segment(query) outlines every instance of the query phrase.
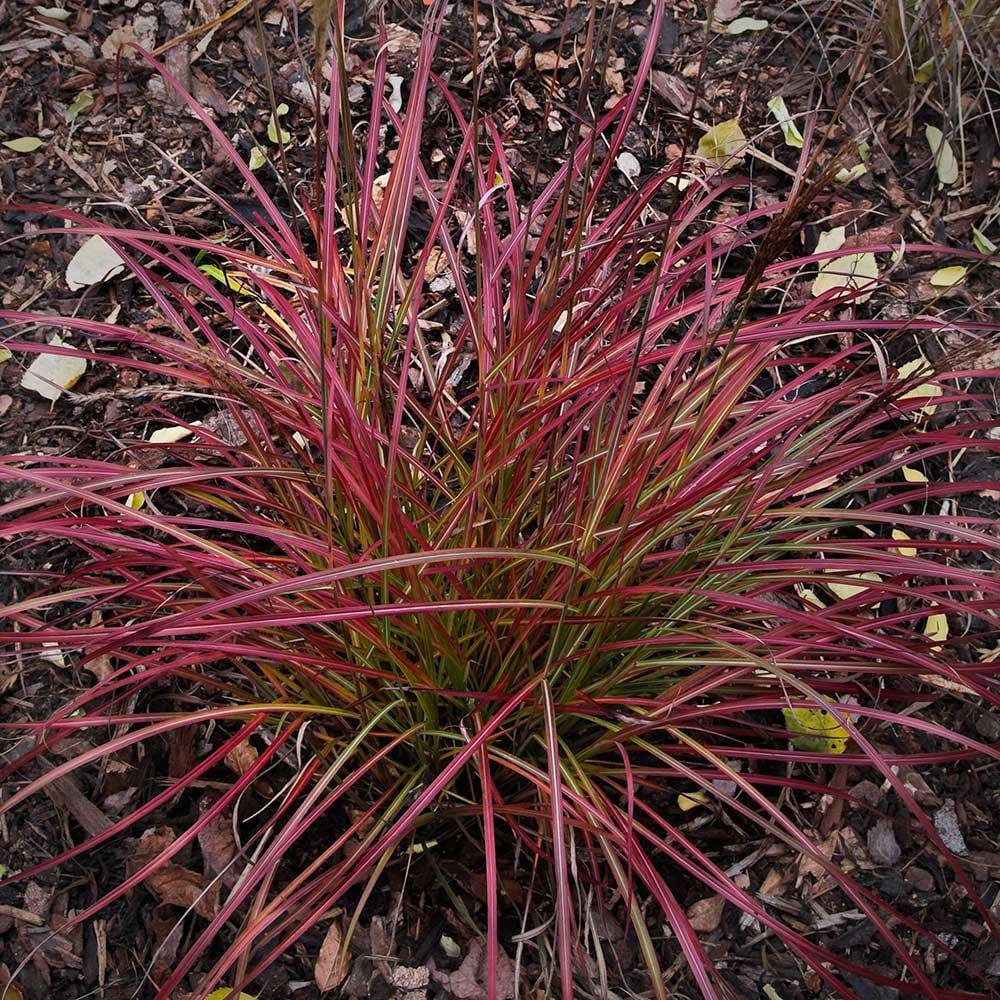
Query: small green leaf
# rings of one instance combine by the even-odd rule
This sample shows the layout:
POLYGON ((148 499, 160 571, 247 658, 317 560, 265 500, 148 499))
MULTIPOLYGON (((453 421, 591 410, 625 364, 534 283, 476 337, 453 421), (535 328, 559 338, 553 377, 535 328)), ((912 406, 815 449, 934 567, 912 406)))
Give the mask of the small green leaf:
POLYGON ((238 994, 234 993, 230 988, 223 987, 214 991, 206 997, 206 1000, 258 1000, 255 996, 242 992, 238 994))
POLYGON ((639 266, 644 266, 653 264, 660 258, 660 253, 655 251, 647 251, 640 257, 638 262, 639 266))
POLYGON ((926 60, 915 70, 914 77, 915 82, 919 84, 923 84, 928 82, 932 78, 934 73, 935 61, 934 57, 931 57, 926 60))
POLYGON ((44 143, 41 138, 33 136, 26 136, 9 140, 5 140, 3 144, 6 148, 19 153, 29 153, 34 151, 41 147, 44 143))
POLYGON ((0 364, 1 364, 7 361, 12 357, 12 353, 6 348, 0 345, 0 364))
POLYGON ((238 276, 230 274, 214 264, 203 264, 198 267, 200 271, 231 290, 244 295, 252 295, 253 293, 246 280, 238 276))
POLYGON ((789 147, 797 149, 803 148, 804 140, 791 115, 784 100, 781 96, 777 96, 768 101, 767 107, 778 123, 784 137, 785 142, 789 147))
POLYGON ((267 162, 266 154, 263 148, 256 144, 250 151, 249 164, 250 171, 255 171, 261 168, 267 162))
POLYGON ((80 113, 90 108, 94 103, 94 96, 90 93, 85 91, 78 94, 72 103, 67 109, 65 113, 65 121, 69 124, 73 124, 80 113))
POLYGON ((710 128, 698 143, 697 156, 720 165, 723 170, 731 169, 744 157, 747 144, 747 139, 736 119, 730 119, 710 128))
POLYGON ((1000 248, 981 231, 973 227, 972 231, 973 237, 973 243, 979 252, 988 255, 996 254, 1000 248))
POLYGON ((963 281, 967 273, 967 268, 960 265, 956 265, 942 268, 934 272, 930 279, 931 286, 946 288, 955 286, 963 281))
POLYGON ((273 143, 280 145, 286 145, 291 139, 291 133, 280 127, 278 123, 279 118, 288 113, 289 109, 288 105, 283 102, 276 107, 276 113, 271 115, 267 127, 267 133, 269 140, 273 143))
POLYGON ((925 128, 925 135, 928 145, 933 156, 938 177, 942 186, 949 186, 955 184, 959 176, 959 166, 950 143, 945 139, 941 130, 928 124, 925 128))
POLYGON ((736 19, 729 23, 726 30, 728 34, 737 35, 749 32, 754 32, 763 30, 769 27, 769 21, 750 17, 741 17, 736 19))

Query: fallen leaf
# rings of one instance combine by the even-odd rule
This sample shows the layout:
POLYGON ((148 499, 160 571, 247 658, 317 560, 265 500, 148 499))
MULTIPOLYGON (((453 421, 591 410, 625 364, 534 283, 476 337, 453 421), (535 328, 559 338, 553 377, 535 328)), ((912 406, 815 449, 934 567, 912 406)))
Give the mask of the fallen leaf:
POLYGON ((740 0, 716 0, 715 6, 711 9, 712 17, 715 22, 724 23, 732 20, 739 15, 741 4, 740 0))
POLYGON ((343 945, 343 935, 339 922, 335 920, 331 924, 322 942, 314 969, 315 982, 320 991, 324 991, 336 988, 345 980, 350 970, 350 959, 343 945))
POLYGON ((267 127, 267 136, 272 143, 283 146, 291 140, 291 133, 279 126, 278 119, 288 113, 289 107, 285 102, 278 104, 274 114, 270 115, 267 127))
POLYGON ((536 69, 540 72, 548 72, 569 67, 572 64, 570 60, 564 57, 560 57, 557 52, 549 50, 536 52, 534 56, 534 61, 536 69))
MULTIPOLYGON (((39 353, 22 376, 20 384, 22 388, 32 391, 52 402, 58 400, 64 391, 71 389, 79 380, 87 370, 87 359, 78 354, 57 354, 39 353)), ((49 342, 51 346, 58 347, 68 346, 58 335, 54 335, 49 342)))
POLYGON ((905 481, 911 483, 927 483, 928 479, 921 471, 909 466, 903 466, 901 470, 905 481))
POLYGON ((189 437, 193 433, 191 429, 187 427, 177 426, 169 426, 153 431, 149 436, 148 441, 153 444, 167 444, 179 442, 189 437))
MULTIPOLYGON (((138 38, 132 24, 127 24, 113 30, 104 41, 101 46, 101 54, 105 59, 114 60, 118 56, 119 50, 126 46, 138 44, 138 38)), ((141 58, 134 49, 130 49, 122 53, 123 57, 135 59, 141 58)))
POLYGON ((689 793, 683 793, 677 796, 677 804, 682 811, 689 811, 700 806, 707 805, 708 801, 708 796, 704 789, 689 793))
POLYGON ((870 154, 870 143, 863 141, 858 144, 859 163, 849 168, 841 168, 835 175, 835 179, 840 183, 848 183, 854 180, 868 172, 868 162, 870 154))
POLYGON ((730 119, 710 128, 699 141, 696 154, 702 158, 718 164, 722 170, 728 170, 735 166, 746 154, 747 139, 736 119, 730 119))
POLYGON ((959 174, 958 162, 950 144, 943 135, 942 131, 934 126, 928 125, 925 129, 925 135, 928 145, 933 156, 939 181, 942 186, 951 186, 958 180, 959 174))
POLYGON ((798 749, 809 752, 843 754, 849 741, 849 734, 831 713, 819 708, 783 708, 782 711, 791 744, 798 749))
POLYGON ((920 64, 916 69, 914 73, 914 81, 920 85, 928 82, 934 77, 935 58, 932 56, 920 64))
POLYGON ((258 1000, 257 997, 247 993, 241 992, 237 995, 230 988, 224 987, 214 991, 206 997, 206 1000, 258 1000))
MULTIPOLYGON (((456 1000, 487 1000, 489 993, 487 986, 486 949, 482 939, 476 938, 470 943, 468 952, 457 970, 450 973, 439 971, 434 971, 434 977, 451 995, 456 1000)), ((503 949, 499 947, 497 957, 497 965, 494 987, 496 1000, 511 1000, 514 996, 514 964, 503 949)))
POLYGON ((687 916, 693 930, 699 933, 709 933, 717 929, 720 925, 723 912, 727 901, 721 895, 714 895, 695 902, 686 911, 687 916))
POLYGON ((248 165, 251 171, 256 171, 266 163, 267 159, 264 149, 260 145, 256 145, 251 148, 248 165))
POLYGON ((887 866, 895 865, 902 856, 902 851, 896 838, 891 820, 884 817, 878 820, 868 832, 866 838, 868 853, 876 865, 887 866))
POLYGON ((942 648, 941 643, 949 638, 949 627, 946 613, 937 612, 928 616, 922 633, 930 640, 937 644, 931 647, 933 651, 938 651, 942 648))
POLYGON ((80 113, 90 108, 94 103, 93 95, 86 91, 82 91, 77 96, 67 109, 64 116, 65 120, 68 124, 73 124, 80 113))
POLYGON ((84 242, 71 259, 66 269, 65 276, 68 287, 74 291, 99 283, 121 273, 125 266, 121 256, 100 236, 92 236, 84 242))
MULTIPOLYGON (((900 398, 902 399, 923 398, 930 400, 943 395, 943 389, 938 385, 930 381, 923 381, 906 391, 900 398)), ((917 358, 900 366, 898 370, 898 378, 902 381, 910 380, 914 375, 927 373, 928 377, 931 373, 930 363, 922 355, 917 358)), ((936 403, 928 402, 922 408, 921 412, 929 416, 936 411, 936 403)))
POLYGON ((770 26, 767 20, 749 17, 742 17, 736 19, 729 23, 726 30, 728 34, 735 35, 739 35, 748 32, 754 32, 763 30, 770 26))
POLYGON ((955 286, 963 281, 967 273, 967 267, 956 265, 942 268, 934 272, 929 279, 932 286, 946 288, 955 286))
MULTIPOLYGON (((898 546, 894 549, 899 555, 912 558, 917 556, 918 550, 912 546, 898 546)), ((892 529, 891 536, 893 540, 900 541, 910 541, 911 537, 904 531, 900 529, 892 529)))
MULTIPOLYGON (((41 16, 49 19, 62 21, 68 19, 70 15, 71 11, 61 8, 40 6, 36 5, 34 9, 41 16)), ((0 1000, 5 1000, 5 998, 0 997, 0 1000)))
POLYGON ((628 180, 634 181, 640 176, 641 170, 641 166, 637 158, 631 152, 625 151, 618 155, 616 162, 617 167, 628 180))
MULTIPOLYGON (((858 574, 854 574, 847 578, 853 582, 848 582, 843 578, 832 579, 825 582, 824 586, 840 600, 848 600, 869 589, 868 586, 854 582, 855 579, 866 580, 876 584, 881 583, 881 578, 878 574, 871 572, 863 572, 858 574)), ((831 569, 826 572, 833 572, 831 569)))
MULTIPOLYGON (((852 253, 826 259, 819 263, 817 275, 812 284, 812 294, 816 297, 835 289, 849 289, 859 292, 855 299, 860 303, 867 300, 878 277, 877 264, 873 253, 852 253)), ((821 234, 818 240, 815 252, 819 254, 839 249, 844 244, 846 237, 846 227, 836 227, 832 230, 821 234)))
MULTIPOLYGON (((199 830, 197 837, 204 861, 205 874, 212 877, 221 876, 222 884, 230 887, 235 884, 238 874, 235 867, 232 863, 237 854, 238 849, 233 832, 231 812, 225 811, 217 815, 204 827, 199 830)), ((202 813, 211 807, 211 800, 206 798, 198 802, 202 813)))
POLYGON ((767 107, 776 120, 782 132, 786 146, 798 149, 803 148, 804 140, 791 115, 782 96, 777 96, 768 101, 767 107))
POLYGON ((986 255, 992 255, 998 253, 999 247, 983 233, 978 229, 973 227, 972 231, 973 237, 973 243, 980 252, 986 255))
MULTIPOLYGON (((208 885, 208 880, 202 875, 168 860, 162 863, 145 878, 144 885, 164 903, 185 908, 193 907, 200 916, 210 919, 217 913, 220 890, 219 884, 208 885)), ((142 834, 134 852, 128 862, 129 871, 133 874, 159 857, 176 838, 174 832, 168 828, 150 828, 142 834)))
POLYGON ((45 142, 40 138, 35 136, 27 136, 3 141, 3 146, 15 152, 22 153, 29 153, 34 151, 41 147, 45 142))
POLYGON ((257 750, 248 741, 243 741, 226 754, 224 758, 224 764, 237 774, 242 775, 253 766, 259 755, 257 750))

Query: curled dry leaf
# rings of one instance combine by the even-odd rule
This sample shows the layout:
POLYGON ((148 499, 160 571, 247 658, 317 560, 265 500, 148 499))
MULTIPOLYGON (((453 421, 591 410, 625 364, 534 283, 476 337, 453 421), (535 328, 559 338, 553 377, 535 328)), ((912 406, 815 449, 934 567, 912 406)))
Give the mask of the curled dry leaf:
MULTIPOLYGON (((434 978, 457 1000, 486 1000, 489 996, 486 979, 488 975, 486 949, 482 939, 474 939, 469 946, 469 950, 458 969, 450 973, 435 971, 434 978)), ((514 996, 514 964, 501 947, 498 951, 495 985, 495 1000, 511 1000, 514 996)))
MULTIPOLYGON (((208 881, 204 876, 168 860, 160 865, 145 878, 144 884, 164 903, 185 908, 193 908, 200 916, 210 919, 217 913, 220 888, 218 884, 209 886, 208 881)), ((177 837, 170 828, 151 828, 144 832, 128 865, 130 873, 135 873, 157 858, 177 837)))
POLYGON ((242 775, 252 766, 259 756, 258 752, 248 741, 243 741, 224 756, 224 764, 237 774, 242 775))
MULTIPOLYGON (((227 809, 217 816, 198 832, 197 837, 204 861, 205 874, 211 877, 221 876, 222 884, 230 887, 235 884, 238 876, 233 862, 238 850, 233 831, 231 814, 227 809)), ((198 804, 203 813, 211 807, 211 799, 204 798, 198 804)))
POLYGON ((322 991, 334 989, 344 982, 349 972, 350 960, 343 942, 343 935, 339 922, 335 920, 331 924, 321 945, 314 969, 314 976, 317 987, 322 991))
POLYGON ((896 838, 891 820, 883 817, 879 819, 867 833, 867 846, 870 857, 878 865, 889 866, 897 864, 902 855, 902 851, 896 838))
POLYGON ((693 929, 699 933, 709 933, 715 930, 720 926, 723 912, 726 904, 725 899, 719 895, 714 895, 698 901, 688 907, 687 916, 693 929))

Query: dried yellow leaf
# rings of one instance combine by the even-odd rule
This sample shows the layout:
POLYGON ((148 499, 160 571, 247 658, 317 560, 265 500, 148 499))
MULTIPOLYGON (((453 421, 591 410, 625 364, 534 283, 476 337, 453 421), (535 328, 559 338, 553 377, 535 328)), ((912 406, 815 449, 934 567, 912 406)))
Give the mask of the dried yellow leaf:
POLYGON ((938 651, 942 648, 940 644, 949 637, 949 628, 946 613, 937 612, 928 616, 922 633, 929 639, 937 644, 932 647, 933 651, 938 651))
POLYGON ((967 267, 956 265, 942 268, 934 272, 930 279, 931 286, 946 288, 955 286, 963 281, 967 273, 967 267))
MULTIPOLYGON (((21 387, 34 392, 52 402, 58 400, 64 391, 71 389, 87 370, 87 359, 78 354, 54 354, 40 353, 27 369, 21 380, 21 387)), ((50 345, 57 347, 67 346, 59 336, 55 334, 50 341, 50 345)))
POLYGON ((811 752, 842 754, 846 749, 849 739, 849 735, 832 714, 822 709, 798 708, 783 708, 782 712, 791 743, 798 749, 811 752))
POLYGON ((929 147, 934 158, 935 166, 941 186, 952 186, 959 178, 959 166, 950 143, 943 135, 942 130, 928 124, 925 129, 925 136, 929 147))
MULTIPOLYGON (((943 395, 943 389, 938 385, 929 381, 923 381, 904 393, 900 398, 904 399, 917 398, 926 398, 930 400, 943 395)), ((922 355, 915 359, 900 366, 898 372, 900 380, 907 380, 917 375, 926 373, 929 377, 932 373, 929 362, 922 355)), ((922 412, 929 416, 935 412, 936 404, 930 401, 922 407, 922 412)))
POLYGON ((705 791, 700 790, 693 792, 680 794, 677 798, 677 804, 682 811, 689 811, 700 806, 708 805, 708 796, 705 791))
POLYGON ((881 577, 873 572, 864 572, 845 578, 839 578, 825 583, 826 588, 840 600, 848 600, 871 588, 853 581, 860 580, 866 580, 876 584, 881 583, 881 577))
MULTIPOLYGON (((915 557, 917 554, 917 549, 912 546, 901 546, 894 549, 899 555, 907 557, 915 557)), ((892 529, 891 535, 893 540, 902 541, 910 541, 911 537, 904 531, 900 529, 892 529)))
POLYGON ((747 139, 736 119, 730 119, 710 128, 700 140, 697 149, 697 156, 717 164, 724 170, 733 169, 746 154, 747 139))

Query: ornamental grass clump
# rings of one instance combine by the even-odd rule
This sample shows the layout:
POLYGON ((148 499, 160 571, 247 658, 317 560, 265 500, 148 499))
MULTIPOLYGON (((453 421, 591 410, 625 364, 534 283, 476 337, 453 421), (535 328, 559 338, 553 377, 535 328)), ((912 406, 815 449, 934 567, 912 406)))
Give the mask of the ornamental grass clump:
MULTIPOLYGON (((565 161, 538 192, 513 170, 500 130, 477 110, 470 119, 431 66, 442 14, 432 11, 404 111, 385 101, 385 50, 374 61, 371 118, 356 132, 342 71, 333 73, 317 197, 302 193, 289 220, 215 123, 185 96, 258 203, 245 244, 106 225, 50 206, 38 210, 112 246, 160 316, 140 327, 61 316, 57 324, 91 362, 138 370, 168 389, 116 458, 6 456, 0 474, 17 492, 0 510, 7 550, 38 567, 55 541, 76 553, 5 610, 8 641, 102 676, 48 717, 8 725, 34 744, 4 770, 3 813, 19 809, 63 774, 94 777, 104 762, 162 757, 164 742, 193 731, 203 751, 188 771, 140 790, 111 827, 45 863, 3 877, 9 885, 160 821, 168 804, 196 798, 209 778, 217 794, 176 836, 73 919, 79 923, 155 876, 219 817, 231 817, 240 846, 210 905, 189 916, 185 949, 155 985, 157 997, 247 990, 309 930, 343 907, 351 930, 387 873, 461 850, 483 868, 485 904, 468 906, 484 942, 487 994, 494 998, 511 920, 544 933, 521 935, 517 953, 566 1000, 623 977, 612 959, 594 960, 593 908, 615 911, 640 952, 649 996, 675 995, 664 974, 680 955, 704 997, 732 995, 688 916, 690 879, 746 914, 746 934, 768 934, 839 996, 856 975, 920 996, 942 996, 920 956, 931 942, 981 987, 982 973, 830 857, 787 807, 790 795, 848 797, 825 779, 833 762, 873 776, 912 812, 917 837, 945 861, 992 935, 997 922, 898 772, 902 764, 996 758, 997 751, 912 709, 956 690, 995 706, 997 662, 966 662, 957 632, 994 629, 1000 580, 986 569, 999 545, 985 521, 960 514, 962 495, 988 485, 934 476, 962 451, 1000 451, 965 370, 896 364, 886 346, 945 325, 931 316, 896 321, 862 317, 879 280, 845 280, 814 296, 816 269, 847 257, 833 249, 805 257, 790 250, 799 201, 715 214, 745 183, 692 161, 664 166, 624 195, 615 162, 639 109, 663 10, 658 8, 632 91, 574 138, 565 161), (815 934, 731 872, 690 820, 693 807, 727 817, 732 837, 762 840, 810 862, 873 928, 891 967, 877 970, 817 942, 815 934), (420 131, 430 90, 440 94, 460 141, 448 171, 431 177, 420 131), (512 878, 532 881, 532 911, 519 913, 504 886, 512 878), (70 757, 31 778, 33 762, 71 739, 70 757), (894 734, 917 733, 909 758, 894 734), (430 226, 413 239, 417 212, 430 226)), ((29 335, 50 318, 5 310, 9 349, 25 359, 44 349, 29 335)), ((974 339, 988 330, 950 323, 974 339)))

